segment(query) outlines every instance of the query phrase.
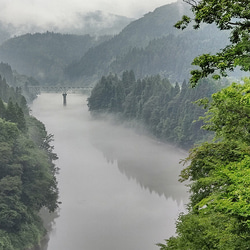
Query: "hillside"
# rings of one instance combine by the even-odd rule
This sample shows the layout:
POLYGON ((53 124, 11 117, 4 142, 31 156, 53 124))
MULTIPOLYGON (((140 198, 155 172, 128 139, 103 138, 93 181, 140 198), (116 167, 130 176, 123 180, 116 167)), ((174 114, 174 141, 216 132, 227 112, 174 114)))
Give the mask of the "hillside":
POLYGON ((110 71, 117 73, 120 75, 122 71, 133 69, 137 77, 140 78, 150 75, 160 74, 162 76, 167 78, 174 83, 176 81, 181 82, 185 79, 189 79, 191 68, 195 68, 191 65, 193 58, 205 52, 210 53, 216 53, 217 50, 225 45, 225 41, 227 41, 227 33, 216 33, 215 28, 213 27, 207 26, 198 31, 193 30, 179 35, 170 34, 166 36, 153 40, 144 48, 135 48, 131 49, 126 53, 117 57, 110 65, 110 71), (216 34, 216 40, 210 39, 216 34))
POLYGON ((56 210, 59 204, 56 175, 59 169, 55 166, 54 162, 58 156, 53 152, 53 148, 50 144, 53 140, 53 136, 47 133, 44 125, 35 118, 29 115, 29 108, 24 97, 20 93, 20 89, 9 87, 5 80, 0 75, 0 174, 0 208, 0 249, 4 249, 8 250, 15 249, 30 249, 39 243, 46 233, 45 229, 39 215, 40 208, 46 208, 52 212, 56 210))
POLYGON ((173 27, 176 22, 181 19, 182 14, 189 14, 189 6, 182 2, 177 2, 160 7, 141 18, 131 23, 116 36, 110 40, 103 43, 89 50, 81 59, 81 60, 70 65, 66 68, 65 72, 68 77, 73 80, 94 76, 100 76, 111 72, 120 74, 124 70, 134 70, 136 77, 143 77, 147 75, 156 74, 160 73, 163 76, 175 81, 183 81, 183 79, 188 78, 192 60, 196 56, 205 51, 209 52, 213 52, 218 50, 225 45, 227 37, 226 33, 220 32, 213 26, 205 26, 201 29, 197 31, 190 29, 181 32, 173 27))
POLYGON ((23 74, 31 76, 35 78, 42 83, 49 83, 51 84, 63 81, 63 71, 64 67, 73 61, 81 58, 88 49, 101 43, 110 37, 105 36, 97 38, 93 36, 87 35, 80 36, 76 35, 63 34, 47 32, 48 33, 42 33, 28 34, 10 39, 3 43, 0 47, 0 61, 10 64, 12 68, 23 74))
POLYGON ((18 90, 22 89, 21 90, 21 93, 25 98, 28 103, 32 101, 36 98, 36 93, 28 90, 30 89, 26 87, 29 86, 35 86, 39 85, 39 82, 32 77, 27 76, 22 74, 22 75, 17 72, 18 71, 13 71, 10 65, 0 62, 0 78, 4 79, 7 84, 12 88, 18 90))
POLYGON ((160 140, 166 142, 170 143, 184 149, 190 149, 194 144, 208 139, 211 134, 200 128, 204 123, 198 119, 205 114, 205 110, 194 103, 196 100, 207 97, 209 98, 211 95, 227 85, 227 81, 217 81, 208 79, 204 80, 194 89, 188 87, 185 80, 181 86, 176 82, 175 87, 168 79, 159 77, 159 75, 147 77, 143 79, 135 79, 134 71, 124 71, 121 78, 111 74, 102 77, 100 81, 94 87, 88 100, 88 104, 89 110, 93 115, 98 117, 99 114, 114 114, 119 122, 125 122, 127 126, 138 127, 145 130, 160 140))
POLYGON ((159 74, 173 82, 176 81, 181 82, 185 79, 188 80, 193 58, 203 52, 212 52, 217 51, 226 44, 227 36, 225 32, 220 32, 213 26, 205 26, 195 32, 191 27, 181 32, 172 26, 185 14, 190 15, 189 5, 181 1, 160 7, 151 12, 146 14, 141 18, 132 22, 128 25, 117 35, 113 37, 105 36, 98 39, 89 35, 80 36, 72 35, 65 35, 54 33, 44 33, 28 34, 8 40, 0 47, 0 60, 10 64, 12 68, 23 74, 32 76, 43 84, 55 84, 63 82, 86 84, 92 83, 98 80, 102 75, 106 75, 110 72, 120 75, 125 70, 133 70, 137 78, 142 78, 148 75, 159 74))
POLYGON ((74 63, 68 66, 65 71, 66 75, 71 79, 75 79, 83 77, 88 77, 96 75, 100 76, 109 72, 111 62, 120 56, 126 53, 131 49, 135 47, 139 48, 146 47, 151 40, 162 37, 171 33, 176 34, 181 32, 173 27, 173 24, 179 20, 183 13, 181 10, 186 5, 180 2, 178 3, 169 4, 156 9, 154 12, 147 13, 141 18, 132 22, 127 26, 117 35, 111 39, 91 49, 82 57, 80 61, 74 63))

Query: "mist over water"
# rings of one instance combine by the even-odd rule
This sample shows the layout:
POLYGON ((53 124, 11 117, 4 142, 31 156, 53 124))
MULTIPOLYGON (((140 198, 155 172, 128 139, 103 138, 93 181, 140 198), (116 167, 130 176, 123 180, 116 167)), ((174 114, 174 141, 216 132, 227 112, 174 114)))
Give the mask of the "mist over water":
POLYGON ((55 151, 60 158, 56 163, 60 170, 58 177, 61 204, 58 217, 54 219, 53 228, 49 235, 49 240, 42 250, 95 250, 99 249, 106 250, 153 250, 159 249, 155 244, 175 234, 175 221, 179 213, 184 211, 184 206, 187 202, 188 195, 185 186, 178 182, 178 176, 181 170, 180 159, 186 158, 186 152, 158 142, 147 137, 136 133, 131 129, 113 124, 109 121, 91 119, 86 102, 86 96, 71 94, 67 95, 67 106, 63 106, 61 94, 46 94, 39 95, 31 106, 32 114, 45 124, 48 132, 54 134, 54 140, 55 151))

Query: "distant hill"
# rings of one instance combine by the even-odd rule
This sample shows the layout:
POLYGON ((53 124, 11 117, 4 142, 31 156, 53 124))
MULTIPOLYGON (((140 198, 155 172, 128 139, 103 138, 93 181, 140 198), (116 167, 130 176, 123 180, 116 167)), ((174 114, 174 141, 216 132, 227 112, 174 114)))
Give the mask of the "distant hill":
POLYGON ((9 27, 5 27, 0 21, 0 45, 5 41, 9 39, 11 36, 10 32, 8 28, 9 27))
POLYGON ((134 18, 129 18, 124 16, 116 15, 109 13, 105 13, 101 11, 94 11, 96 12, 91 12, 84 14, 78 14, 78 23, 69 27, 67 27, 57 28, 56 31, 60 33, 74 34, 81 35, 88 34, 92 36, 117 35, 124 27, 126 27, 130 22, 134 21, 134 18))
MULTIPOLYGON (((90 35, 78 36, 47 32, 42 34, 38 33, 32 35, 28 34, 10 39, 0 46, 0 60, 8 63, 19 72, 34 77, 42 83, 54 84, 66 81, 72 83, 89 84, 94 82, 102 76, 110 72, 120 74, 125 70, 133 70, 137 78, 142 78, 148 75, 158 74, 171 80, 181 82, 185 79, 188 80, 191 67, 191 63, 194 57, 205 52, 214 52, 225 46, 227 42, 227 36, 226 32, 219 31, 213 26, 207 25, 198 30, 194 30, 190 27, 183 31, 178 30, 172 26, 181 18, 183 14, 191 15, 190 10, 190 6, 182 1, 178 1, 158 8, 151 12, 146 14, 141 18, 130 23, 118 34, 114 36, 95 37, 90 35)), ((102 15, 97 12, 96 16, 92 13, 89 18, 91 19, 102 20, 102 15)))
POLYGON ((136 48, 130 49, 127 53, 117 56, 110 65, 110 71, 119 74, 125 70, 133 69, 137 77, 140 78, 150 75, 160 74, 163 77, 167 78, 172 82, 182 82, 185 78, 187 81, 190 77, 190 70, 195 67, 191 65, 194 57, 204 53, 215 53, 224 46, 227 40, 227 33, 217 32, 216 27, 207 26, 198 31, 192 30, 176 35, 172 34, 152 40, 145 48, 136 48))
POLYGON ((33 34, 36 33, 44 33, 48 31, 51 32, 65 34, 84 35, 88 34, 92 36, 114 35, 117 34, 132 21, 134 20, 133 18, 107 13, 100 11, 93 11, 95 12, 81 13, 82 12, 77 13, 74 19, 74 22, 69 22, 60 23, 60 25, 52 24, 47 25, 36 23, 38 24, 27 23, 29 24, 24 24, 14 25, 10 23, 5 23, 2 21, 0 21, 0 45, 5 41, 15 36, 20 36, 29 33, 33 34))
POLYGON ((213 26, 205 26, 195 32, 191 27, 181 32, 172 26, 181 18, 183 14, 191 15, 190 10, 190 6, 180 1, 166 5, 158 8, 153 12, 148 13, 141 18, 132 22, 126 27, 115 37, 97 46, 90 49, 78 62, 74 62, 65 69, 65 73, 70 79, 74 80, 96 76, 97 78, 110 72, 121 74, 120 73, 125 70, 134 70, 136 77, 143 77, 147 75, 156 74, 160 73, 162 76, 167 77, 174 81, 182 81, 188 78, 192 60, 196 56, 204 52, 215 52, 225 45, 227 41, 227 34, 219 31, 213 26))
POLYGON ((48 32, 46 33, 42 33, 28 34, 12 38, 3 43, 0 47, 0 61, 10 64, 12 68, 23 74, 34 77, 42 83, 48 83, 53 84, 63 80, 63 71, 64 67, 73 61, 79 60, 85 53, 90 48, 97 45, 110 38, 109 36, 103 36, 98 38, 88 35, 77 36, 79 35, 71 35, 48 32))
POLYGON ((35 86, 39 85, 39 82, 37 81, 32 77, 27 76, 22 74, 22 75, 17 72, 18 71, 13 71, 10 65, 5 63, 0 62, 0 79, 4 79, 7 84, 12 88, 16 90, 21 88, 21 94, 25 97, 28 102, 30 102, 35 99, 36 95, 37 94, 33 92, 31 93, 28 88, 25 87, 30 86, 35 86))

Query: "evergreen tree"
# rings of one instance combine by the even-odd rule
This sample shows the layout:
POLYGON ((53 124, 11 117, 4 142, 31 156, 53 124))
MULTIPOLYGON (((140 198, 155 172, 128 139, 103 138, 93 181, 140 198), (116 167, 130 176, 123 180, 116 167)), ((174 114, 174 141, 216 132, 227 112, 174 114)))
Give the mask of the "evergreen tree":
POLYGON ((93 113, 106 112, 119 113, 119 118, 123 117, 125 119, 139 123, 141 123, 153 134, 159 138, 175 144, 184 148, 190 148, 195 142, 203 140, 210 134, 200 129, 203 121, 192 122, 197 119, 204 114, 204 110, 191 102, 203 97, 208 97, 218 89, 218 86, 211 81, 207 84, 202 83, 194 90, 188 88, 185 81, 181 89, 177 82, 173 87, 168 79, 162 79, 159 75, 147 77, 143 79, 139 79, 135 81, 133 72, 125 71, 120 79, 115 75, 103 76, 93 90, 88 100, 89 110, 93 113))
POLYGON ((17 123, 17 110, 11 98, 10 98, 7 105, 5 118, 7 121, 11 121, 12 122, 17 123))
POLYGON ((4 118, 5 116, 6 109, 4 104, 1 98, 0 99, 0 118, 4 118))

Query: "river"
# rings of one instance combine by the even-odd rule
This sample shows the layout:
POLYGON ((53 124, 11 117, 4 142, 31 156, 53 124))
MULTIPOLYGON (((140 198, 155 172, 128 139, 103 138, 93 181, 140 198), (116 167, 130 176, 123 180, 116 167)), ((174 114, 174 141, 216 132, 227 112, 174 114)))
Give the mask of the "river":
POLYGON ((54 147, 59 159, 55 162, 61 170, 57 176, 61 203, 57 216, 52 222, 52 228, 48 235, 49 239, 42 250, 155 250, 159 249, 156 244, 175 234, 175 221, 179 213, 184 210, 188 195, 185 186, 177 181, 182 167, 178 162, 186 157, 186 153, 168 145, 158 142, 147 136, 136 133, 131 129, 113 123, 109 120, 96 120, 91 118, 87 105, 87 96, 75 94, 68 94, 66 107, 62 103, 62 98, 61 94, 41 93, 31 106, 31 113, 45 124, 48 133, 54 134, 54 147))

